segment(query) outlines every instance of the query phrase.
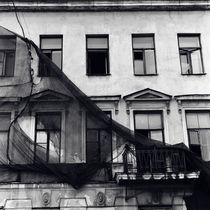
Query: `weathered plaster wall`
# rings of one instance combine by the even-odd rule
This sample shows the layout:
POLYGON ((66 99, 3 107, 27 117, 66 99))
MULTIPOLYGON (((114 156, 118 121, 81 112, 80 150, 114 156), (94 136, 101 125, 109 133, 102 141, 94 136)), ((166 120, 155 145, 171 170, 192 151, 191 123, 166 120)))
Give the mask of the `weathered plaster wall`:
MULTIPOLYGON (((56 13, 48 12, 26 13, 20 12, 19 16, 27 37, 31 39, 39 46, 39 34, 63 34, 64 45, 63 48, 63 70, 72 81, 88 95, 109 95, 120 94, 123 96, 128 94, 148 87, 171 95, 188 94, 200 94, 209 93, 210 83, 209 84, 210 76, 210 29, 209 25, 210 15, 210 11, 198 11, 144 12, 137 12, 60 12, 56 13), (155 33, 156 57, 158 76, 133 76, 133 65, 131 35, 136 33, 155 33), (177 33, 200 33, 204 68, 206 75, 195 75, 185 76, 181 75, 177 38, 177 33), (85 34, 109 34, 110 72, 111 76, 86 76, 86 49, 85 34)), ((183 141, 187 144, 186 129, 183 131, 183 116, 178 113, 177 101, 173 100, 170 107, 171 113, 165 116, 167 122, 164 126, 168 128, 165 134, 166 142, 175 143, 183 141)), ((14 15, 14 13, 0 13, 0 24, 20 34, 22 34, 14 15)), ((119 107, 119 114, 115 116, 118 121, 131 128, 131 120, 125 111, 125 102, 122 100, 119 107)), ((35 59, 32 63, 36 66, 37 60, 35 59)), ((204 108, 210 108, 207 104, 204 108)))

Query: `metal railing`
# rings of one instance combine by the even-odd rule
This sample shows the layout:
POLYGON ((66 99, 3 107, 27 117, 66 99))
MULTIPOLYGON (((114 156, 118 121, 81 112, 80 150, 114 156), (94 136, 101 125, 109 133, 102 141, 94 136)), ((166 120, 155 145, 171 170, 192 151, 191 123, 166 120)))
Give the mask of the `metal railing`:
POLYGON ((138 174, 147 173, 178 173, 180 172, 193 171, 190 169, 191 165, 188 160, 187 162, 185 151, 183 150, 172 148, 146 148, 139 149, 127 147, 124 153, 123 152, 124 173, 140 173, 138 174))

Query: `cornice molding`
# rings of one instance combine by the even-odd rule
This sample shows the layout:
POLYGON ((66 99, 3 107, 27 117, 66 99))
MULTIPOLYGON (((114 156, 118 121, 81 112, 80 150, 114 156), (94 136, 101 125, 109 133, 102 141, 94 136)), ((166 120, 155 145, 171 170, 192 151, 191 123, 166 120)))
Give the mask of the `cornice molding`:
POLYGON ((14 0, 15 9, 11 1, 0 0, 0 11, 11 12, 15 10, 19 11, 30 12, 39 12, 43 11, 54 12, 62 12, 69 11, 73 12, 86 11, 129 11, 187 11, 210 10, 210 2, 207 0, 169 0, 141 0, 143 1, 137 0, 14 0))

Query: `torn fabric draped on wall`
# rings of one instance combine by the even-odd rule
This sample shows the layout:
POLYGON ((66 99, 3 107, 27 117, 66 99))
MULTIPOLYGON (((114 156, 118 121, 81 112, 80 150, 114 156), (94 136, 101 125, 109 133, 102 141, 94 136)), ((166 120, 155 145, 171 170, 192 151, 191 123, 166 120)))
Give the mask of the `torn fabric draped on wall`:
MULTIPOLYGON (((184 152, 188 161, 196 170, 200 170, 205 174, 208 181, 210 177, 210 168, 208 164, 204 162, 182 145, 165 145, 158 141, 147 138, 140 134, 135 134, 130 130, 112 119, 101 110, 71 81, 67 77, 32 41, 1 28, 1 31, 16 37, 16 41, 20 49, 26 54, 22 55, 23 62, 28 64, 26 69, 28 73, 23 75, 22 82, 18 81, 9 88, 1 87, 2 106, 9 103, 15 110, 12 115, 8 112, 1 115, 0 131, 0 160, 1 164, 0 179, 1 182, 19 181, 27 182, 39 182, 43 181, 54 182, 66 182, 77 188, 91 180, 106 181, 112 179, 111 168, 111 164, 117 160, 122 161, 123 155, 126 149, 130 148, 136 148, 175 149, 184 152), (41 64, 43 70, 51 71, 54 77, 44 77, 34 78, 35 71, 31 69, 36 67, 41 64), (45 174, 47 178, 46 180, 43 174, 42 178, 38 178, 40 173, 45 174), (33 64, 31 64, 31 57, 33 57, 33 64), (10 173, 15 176, 9 176, 10 173)), ((131 151, 131 158, 139 152, 131 151)), ((140 163, 135 160, 135 165, 140 163)))

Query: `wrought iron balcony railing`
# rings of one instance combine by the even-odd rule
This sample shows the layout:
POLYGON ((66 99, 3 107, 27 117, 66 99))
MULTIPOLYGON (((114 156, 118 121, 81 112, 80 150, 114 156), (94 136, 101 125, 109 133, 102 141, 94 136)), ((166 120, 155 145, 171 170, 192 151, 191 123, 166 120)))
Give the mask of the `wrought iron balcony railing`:
POLYGON ((143 174, 148 173, 152 174, 157 173, 162 173, 166 174, 166 173, 170 174, 171 173, 181 173, 197 171, 186 157, 185 151, 183 150, 172 148, 155 148, 157 147, 151 148, 139 149, 127 147, 123 155, 124 171, 124 173, 129 174, 135 173, 136 174, 143 174))

